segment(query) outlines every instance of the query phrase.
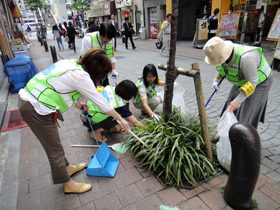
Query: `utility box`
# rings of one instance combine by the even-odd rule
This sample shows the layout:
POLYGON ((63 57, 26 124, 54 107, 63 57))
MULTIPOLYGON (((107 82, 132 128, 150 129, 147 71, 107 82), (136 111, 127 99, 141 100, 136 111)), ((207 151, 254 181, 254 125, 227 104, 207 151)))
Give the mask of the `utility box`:
POLYGON ((146 39, 146 35, 145 28, 143 27, 139 29, 141 39, 146 39))

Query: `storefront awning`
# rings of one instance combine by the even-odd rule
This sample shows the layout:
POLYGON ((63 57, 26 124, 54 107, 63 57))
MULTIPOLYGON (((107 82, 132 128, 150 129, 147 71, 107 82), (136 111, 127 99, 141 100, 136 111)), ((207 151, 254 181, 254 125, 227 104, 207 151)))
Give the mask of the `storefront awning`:
POLYGON ((14 18, 18 18, 22 17, 22 15, 20 11, 17 6, 16 4, 14 7, 11 7, 12 14, 14 18))

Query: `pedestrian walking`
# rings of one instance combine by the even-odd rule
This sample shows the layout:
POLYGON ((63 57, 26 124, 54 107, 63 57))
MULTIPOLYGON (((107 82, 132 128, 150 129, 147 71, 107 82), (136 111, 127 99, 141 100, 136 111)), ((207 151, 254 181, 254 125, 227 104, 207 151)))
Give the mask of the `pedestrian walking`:
POLYGON ((75 38, 77 36, 79 38, 78 34, 75 29, 72 22, 69 22, 68 25, 69 27, 67 29, 67 34, 66 34, 69 38, 69 43, 70 41, 72 48, 70 49, 73 49, 76 54, 75 38))
POLYGON ((61 48, 64 49, 64 48, 61 37, 62 33, 56 24, 55 26, 54 24, 53 29, 53 34, 54 40, 56 39, 59 50, 61 50, 61 48))
POLYGON ((215 36, 216 36, 217 31, 219 24, 218 18, 217 16, 219 12, 219 8, 217 8, 213 11, 215 12, 208 18, 208 40, 215 36))
POLYGON ((113 14, 111 14, 111 20, 109 20, 109 24, 110 23, 115 27, 116 31, 116 33, 114 37, 113 36, 114 47, 115 52, 116 50, 117 43, 116 41, 116 37, 120 35, 121 35, 121 33, 119 29, 118 23, 115 19, 115 15, 113 14))
POLYGON ((261 6, 261 8, 259 18, 257 31, 257 35, 256 42, 259 42, 260 44, 261 40, 261 31, 262 31, 265 19, 264 8, 264 6, 261 6))
POLYGON ((129 17, 125 17, 125 22, 123 24, 124 29, 125 29, 124 33, 125 37, 125 46, 127 50, 128 48, 128 46, 127 41, 129 37, 130 39, 130 41, 133 49, 137 49, 136 48, 133 41, 132 34, 134 32, 133 27, 133 23, 132 25, 129 21, 129 17))
POLYGON ((229 107, 229 112, 234 112, 239 122, 249 123, 257 129, 259 121, 264 123, 266 105, 267 107, 268 94, 273 80, 272 71, 263 54, 261 48, 257 47, 253 47, 234 44, 230 41, 225 41, 218 37, 212 37, 204 46, 203 50, 206 55, 205 62, 211 65, 217 65, 218 73, 214 79, 212 87, 218 91, 218 84, 221 77, 225 77, 229 82, 233 84, 221 114, 229 107))
POLYGON ((103 112, 120 121, 125 130, 130 129, 128 122, 123 119, 112 107, 104 97, 98 93, 96 87, 103 78, 112 71, 112 68, 110 60, 102 49, 91 49, 79 60, 62 60, 54 64, 37 74, 27 83, 26 87, 19 91, 19 109, 22 117, 39 140, 46 152, 51 168, 53 183, 56 184, 64 183, 64 193, 82 193, 88 191, 92 188, 91 184, 79 183, 74 182, 70 177, 74 174, 82 170, 86 167, 86 163, 81 163, 75 166, 70 164, 65 155, 64 149, 61 141, 57 126, 58 124, 57 119, 63 119, 61 114, 68 110, 70 106, 74 104, 79 109, 83 108, 86 112, 88 109, 88 105, 79 101, 79 97, 82 95, 92 102, 103 112))
MULTIPOLYGON (((65 40, 65 36, 67 36, 67 28, 68 30, 67 22, 63 22, 63 24, 65 28, 65 30, 63 30, 63 35, 65 40)), ((70 48, 72 47, 70 41, 71 40, 67 41, 68 45, 68 49, 72 49, 70 48)))
POLYGON ((99 31, 99 27, 100 28, 97 24, 96 26, 93 21, 89 21, 89 26, 87 30, 87 33, 98 31, 99 31))
POLYGON ((161 29, 163 32, 163 45, 160 51, 161 56, 162 54, 167 47, 168 49, 168 55, 169 57, 170 46, 170 42, 171 26, 171 14, 169 14, 171 13, 167 14, 166 19, 162 24, 161 29))
MULTIPOLYGON (((115 57, 115 53, 113 49, 113 44, 112 39, 114 36, 116 32, 115 28, 111 23, 107 22, 103 22, 100 26, 99 31, 97 32, 87 33, 85 37, 84 37, 82 41, 81 54, 81 58, 88 50, 92 49, 99 48, 104 50, 109 58, 110 58, 112 65, 112 73, 111 75, 112 79, 118 79, 118 73, 115 68, 116 59, 115 57)), ((104 86, 109 85, 109 81, 107 77, 103 79, 102 85, 104 86)))

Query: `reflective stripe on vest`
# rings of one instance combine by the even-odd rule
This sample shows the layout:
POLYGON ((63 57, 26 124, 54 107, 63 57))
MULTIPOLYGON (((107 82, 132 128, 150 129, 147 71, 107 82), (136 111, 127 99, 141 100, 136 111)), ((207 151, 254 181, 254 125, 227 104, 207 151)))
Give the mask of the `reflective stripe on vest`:
MULTIPOLYGON (((146 92, 147 92, 147 98, 150 98, 157 95, 156 91, 155 90, 156 85, 154 84, 150 85, 149 85, 146 92)), ((135 98, 131 100, 133 101, 133 103, 137 104, 141 102, 141 98, 139 92, 137 92, 137 94, 135 98)), ((141 85, 143 85, 143 80, 141 77, 137 82, 137 88, 141 85)))
POLYGON ((105 45, 105 49, 104 50, 101 46, 101 44, 98 39, 99 33, 100 32, 95 32, 86 36, 90 36, 92 40, 92 44, 91 48, 93 49, 96 48, 103 49, 108 57, 110 58, 113 54, 113 44, 112 40, 108 43, 105 45))
MULTIPOLYGON (((121 97, 116 94, 114 89, 112 86, 108 85, 99 93, 110 103, 110 104, 114 109, 117 108, 121 107, 126 105, 126 103, 121 97)), ((92 116, 91 120, 96 123, 98 123, 104 120, 109 116, 105 114, 106 113, 100 111, 98 107, 94 105, 91 101, 88 101, 87 104, 88 105, 90 110, 88 111, 91 116, 92 116)))
POLYGON ((67 72, 67 71, 80 69, 83 70, 81 66, 77 64, 77 60, 61 60, 35 75, 27 84, 25 88, 27 92, 28 92, 40 102, 40 103, 53 110, 59 109, 59 112, 62 113, 66 111, 81 95, 78 91, 74 91, 69 93, 59 93, 50 85, 48 81, 53 78, 58 77, 63 74, 67 72))
POLYGON ((241 56, 245 55, 244 54, 253 50, 257 50, 260 53, 261 57, 261 62, 257 70, 259 81, 258 79, 258 84, 260 84, 264 82, 270 76, 272 71, 264 56, 262 52, 262 48, 256 47, 246 46, 236 45, 238 48, 238 53, 237 57, 232 66, 228 69, 227 68, 225 64, 219 65, 217 67, 218 72, 224 77, 225 76, 229 82, 231 82, 233 85, 240 86, 244 85, 247 82, 241 70, 240 69, 240 62, 241 56))

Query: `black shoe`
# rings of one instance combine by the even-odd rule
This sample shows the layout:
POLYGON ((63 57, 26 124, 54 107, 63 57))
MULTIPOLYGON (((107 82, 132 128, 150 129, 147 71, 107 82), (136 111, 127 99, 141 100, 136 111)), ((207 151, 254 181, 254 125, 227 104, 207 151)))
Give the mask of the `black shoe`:
POLYGON ((128 50, 127 46, 126 49, 127 50, 128 50))
POLYGON ((135 49, 136 49, 136 47, 132 48, 135 49))

